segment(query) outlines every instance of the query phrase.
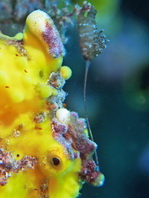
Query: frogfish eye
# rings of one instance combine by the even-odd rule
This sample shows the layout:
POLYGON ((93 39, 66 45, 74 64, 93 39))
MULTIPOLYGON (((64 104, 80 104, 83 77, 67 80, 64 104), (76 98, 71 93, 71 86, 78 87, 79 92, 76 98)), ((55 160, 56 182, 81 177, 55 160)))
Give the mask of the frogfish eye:
POLYGON ((53 168, 60 167, 58 168, 62 167, 59 165, 62 165, 61 159, 56 155, 51 155, 53 156, 49 155, 48 154, 47 158, 49 165, 53 167, 53 168))
POLYGON ((56 157, 53 157, 52 160, 53 165, 58 166, 60 163, 60 159, 56 157))

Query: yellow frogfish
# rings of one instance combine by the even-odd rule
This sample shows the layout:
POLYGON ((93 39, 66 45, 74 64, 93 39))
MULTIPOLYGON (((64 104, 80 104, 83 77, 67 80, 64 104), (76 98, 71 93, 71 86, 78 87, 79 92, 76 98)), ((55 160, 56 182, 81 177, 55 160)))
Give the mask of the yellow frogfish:
POLYGON ((99 186, 103 184, 104 177, 98 169, 92 157, 97 146, 93 141, 89 140, 86 124, 84 119, 80 118, 76 112, 71 112, 64 107, 64 101, 66 94, 63 88, 66 80, 70 78, 71 74, 71 69, 66 66, 62 66, 63 57, 65 54, 65 50, 57 30, 51 18, 44 12, 40 10, 36 10, 29 15, 26 20, 26 24, 23 33, 19 33, 14 37, 10 37, 0 33, 0 197, 5 198, 75 198, 79 196, 79 192, 84 182, 90 183, 95 186, 99 186))

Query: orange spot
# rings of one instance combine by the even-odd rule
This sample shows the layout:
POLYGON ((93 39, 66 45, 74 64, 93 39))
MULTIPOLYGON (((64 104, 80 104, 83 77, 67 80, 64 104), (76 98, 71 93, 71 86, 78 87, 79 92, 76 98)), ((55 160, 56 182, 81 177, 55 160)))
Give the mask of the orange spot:
POLYGON ((63 103, 63 107, 66 108, 67 107, 66 103, 63 103))
POLYGON ((43 130, 42 129, 41 127, 35 127, 35 129, 39 130, 43 130))

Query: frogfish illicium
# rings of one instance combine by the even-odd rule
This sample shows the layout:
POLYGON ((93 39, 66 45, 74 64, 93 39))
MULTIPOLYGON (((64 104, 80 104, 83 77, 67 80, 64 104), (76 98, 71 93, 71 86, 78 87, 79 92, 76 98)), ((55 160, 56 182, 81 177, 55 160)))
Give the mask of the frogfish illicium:
POLYGON ((10 37, 0 33, 0 197, 5 198, 74 198, 78 197, 80 189, 85 182, 98 186, 102 185, 104 177, 100 172, 92 158, 92 156, 97 146, 94 142, 89 139, 85 119, 80 118, 76 112, 71 112, 64 107, 64 101, 66 94, 63 88, 66 80, 70 78, 71 74, 71 69, 66 66, 62 66, 63 57, 65 54, 65 50, 60 38, 59 34, 51 18, 44 11, 36 10, 29 15, 26 20, 26 24, 23 33, 19 33, 14 37, 10 37))

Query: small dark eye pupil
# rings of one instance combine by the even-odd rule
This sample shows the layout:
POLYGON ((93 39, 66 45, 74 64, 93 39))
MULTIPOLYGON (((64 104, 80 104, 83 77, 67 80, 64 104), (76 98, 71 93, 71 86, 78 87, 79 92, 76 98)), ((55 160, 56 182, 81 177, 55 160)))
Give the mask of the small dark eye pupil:
POLYGON ((59 159, 55 157, 55 158, 52 159, 54 165, 56 165, 56 166, 60 164, 60 160, 59 159))

